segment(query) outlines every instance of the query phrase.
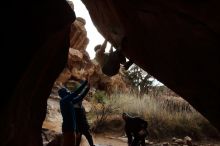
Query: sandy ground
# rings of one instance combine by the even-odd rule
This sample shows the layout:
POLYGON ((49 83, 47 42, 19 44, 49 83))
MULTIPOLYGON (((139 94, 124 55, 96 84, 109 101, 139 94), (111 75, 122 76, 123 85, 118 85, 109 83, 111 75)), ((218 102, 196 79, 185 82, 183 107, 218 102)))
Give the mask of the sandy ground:
MULTIPOLYGON (((102 134, 97 134, 99 135, 93 135, 94 143, 97 146, 127 146, 127 140, 126 138, 118 137, 111 136, 102 134)), ((213 141, 206 141, 204 142, 193 142, 194 145, 199 146, 220 146, 220 142, 218 141, 219 142, 213 141)), ((82 141, 80 146, 89 146, 89 145, 86 140, 84 136, 83 135, 82 141)), ((168 143, 166 142, 157 142, 159 143, 154 142, 154 144, 150 145, 147 146, 161 146, 165 143, 168 143)))
MULTIPOLYGON (((93 135, 94 143, 97 146, 127 146, 126 141, 125 139, 119 139, 115 137, 111 137, 106 135, 97 134, 99 135, 93 135)), ((89 145, 84 136, 83 136, 81 144, 81 146, 89 146, 89 145)))
MULTIPOLYGON (((127 138, 119 136, 121 135, 119 134, 111 133, 108 133, 104 134, 93 134, 94 144, 97 146, 127 146, 127 138)), ((220 146, 220 141, 206 141, 208 140, 201 142, 192 142, 198 146, 220 146)), ((61 130, 60 125, 55 124, 51 124, 51 122, 44 122, 43 127, 43 128, 52 129, 56 131, 56 132, 60 132, 61 130)), ((88 142, 87 141, 83 135, 82 139, 81 146, 89 146, 88 142)), ((155 143, 150 146, 161 146, 162 144, 167 142, 167 141, 159 142, 161 143, 153 141, 155 143)), ((169 141, 171 140, 167 140, 169 141)))

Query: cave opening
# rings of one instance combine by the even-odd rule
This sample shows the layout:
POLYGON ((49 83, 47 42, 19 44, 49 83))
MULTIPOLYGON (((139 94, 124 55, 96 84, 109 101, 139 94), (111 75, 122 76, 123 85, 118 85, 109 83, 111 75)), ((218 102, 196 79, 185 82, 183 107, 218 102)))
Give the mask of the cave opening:
MULTIPOLYGON (((86 8, 90 11, 91 17, 98 30, 116 46, 120 46, 120 43, 123 39, 123 52, 128 59, 132 59, 137 64, 184 98, 194 107, 206 117, 216 128, 220 129, 219 108, 219 72, 218 68, 219 64, 219 16, 218 1, 199 1, 193 2, 178 0, 162 1, 164 0, 151 1, 99 0, 81 0, 86 4, 86 8)), ((74 17, 70 8, 65 0, 54 0, 52 4, 50 0, 38 1, 32 1, 25 0, 19 1, 8 2, 1 8, 3 41, 2 46, 4 51, 3 55, 7 56, 7 60, 1 58, 2 73, 3 81, 2 93, 6 93, 3 97, 1 109, 2 116, 0 126, 1 131, 0 146, 30 146, 28 145, 37 146, 42 145, 41 132, 42 124, 45 118, 47 106, 47 100, 55 83, 54 82, 68 62, 67 57, 75 60, 74 69, 81 68, 80 61, 89 62, 90 58, 88 54, 84 56, 80 51, 73 50, 69 56, 69 33, 74 17)), ((142 103, 148 102, 151 98, 146 97, 140 98, 139 94, 132 94, 132 97, 138 97, 133 100, 128 96, 117 94, 116 99, 126 99, 132 103, 122 104, 133 108, 132 111, 138 111, 138 114, 146 112, 137 109, 136 104, 145 109, 142 103)), ((116 85, 116 89, 120 90, 126 87, 118 76, 111 82, 105 77, 105 82, 96 87, 110 91, 109 87, 116 85)), ((102 104, 108 102, 108 104, 114 103, 114 98, 107 98, 110 94, 101 92, 96 93, 97 102, 102 104), (106 97, 105 101, 102 97, 106 97)), ((151 127, 151 132, 155 136, 159 136, 154 133, 167 131, 156 128, 162 127, 164 118, 158 119, 154 119, 152 123, 160 124, 159 126, 151 127)), ((180 120, 185 124, 179 124, 185 129, 178 133, 187 132, 185 126, 191 122, 186 121, 187 116, 183 116, 185 119, 180 120)), ((113 130, 120 129, 120 123, 116 118, 115 122, 109 124, 114 126, 113 130)), ((164 107, 151 103, 152 107, 151 112, 164 107)), ((99 77, 99 73, 95 74, 91 79, 95 81, 102 81, 99 77)), ((210 127, 200 123, 199 125, 205 129, 205 133, 209 133, 210 127)), ((179 129, 178 125, 175 127, 172 122, 166 127, 172 126, 168 130, 179 129)), ((78 19, 78 27, 85 23, 82 19, 78 19)), ((84 72, 84 70, 72 70, 79 74, 84 72)), ((91 67, 90 63, 83 66, 87 69, 91 67)), ((67 75, 71 75, 69 71, 64 71, 67 75)), ((117 100, 117 104, 126 102, 117 100)), ((202 134, 195 132, 191 132, 191 134, 202 134)), ((195 126, 195 123, 188 125, 195 126)), ((176 104, 171 104, 176 108, 176 104)), ((87 38, 83 41, 87 42, 87 38)), ((193 127, 194 130, 198 128, 193 127)))
MULTIPOLYGON (((94 26, 87 23, 93 23, 88 15, 88 12, 82 12, 82 9, 86 9, 79 0, 74 5, 74 9, 77 17, 83 17, 81 18, 77 18, 71 28, 69 53, 66 67, 56 80, 52 89, 50 96, 47 101, 47 113, 46 118, 43 124, 43 133, 44 144, 50 143, 53 139, 56 139, 58 143, 60 137, 55 135, 61 135, 62 119, 59 107, 59 98, 57 94, 58 88, 56 84, 60 82, 65 83, 71 87, 72 86, 68 81, 71 75, 76 75, 81 78, 83 78, 89 75, 93 86, 94 86, 90 94, 90 99, 85 100, 84 105, 87 109, 87 113, 94 133, 113 132, 119 139, 122 135, 123 127, 123 123, 120 118, 120 113, 127 110, 132 116, 140 116, 148 120, 153 123, 157 120, 166 126, 162 126, 162 130, 159 134, 155 132, 156 128, 154 127, 162 125, 151 124, 150 131, 153 139, 161 138, 161 139, 169 137, 180 137, 189 136, 196 140, 201 140, 203 136, 206 137, 218 137, 218 133, 203 116, 198 113, 188 102, 158 81, 153 78, 154 84, 149 90, 147 95, 141 94, 135 94, 129 89, 130 96, 134 97, 136 98, 126 97, 128 96, 118 92, 112 93, 115 89, 110 89, 112 85, 119 84, 116 89, 121 91, 124 90, 128 92, 125 88, 127 83, 120 83, 121 78, 117 76, 113 81, 110 79, 106 79, 102 78, 100 72, 94 70, 94 65, 91 59, 94 59, 95 55, 94 49, 95 45, 102 43, 104 39, 98 32, 94 32, 94 26), (131 100, 135 106, 126 107, 122 107, 118 111, 113 108, 118 108, 124 104, 131 104, 117 99, 117 98, 128 100, 131 100), (95 109, 100 103, 103 107, 108 106, 110 113, 103 113, 107 115, 100 115, 103 109, 95 109), (98 118, 107 116, 101 127, 98 123, 100 119, 98 118), (211 130, 205 134, 204 130, 208 127, 211 130), (201 131, 197 130, 201 127, 197 125, 202 125, 204 126, 201 131), (112 104, 116 102, 118 107, 112 107, 112 104), (163 131, 168 131, 168 135, 164 135, 163 131), (150 108, 146 111, 146 106, 150 108), (174 126, 176 129, 171 130, 174 126), (94 115, 96 115, 96 119, 94 119, 94 115), (53 131, 48 132, 48 129, 53 131), (175 123, 168 123, 172 121, 175 123), (100 80, 106 80, 103 82, 100 80), (152 115, 156 115, 156 118, 152 115), (107 93, 108 91, 112 92, 107 93), (86 13, 86 15, 82 13, 86 13), (112 81, 112 83, 108 83, 112 81), (199 119, 199 121, 195 122, 199 119)), ((137 89, 140 90, 140 85, 137 89)), ((83 144, 86 143, 84 139, 83 144)), ((110 44, 108 44, 109 49, 110 44)))

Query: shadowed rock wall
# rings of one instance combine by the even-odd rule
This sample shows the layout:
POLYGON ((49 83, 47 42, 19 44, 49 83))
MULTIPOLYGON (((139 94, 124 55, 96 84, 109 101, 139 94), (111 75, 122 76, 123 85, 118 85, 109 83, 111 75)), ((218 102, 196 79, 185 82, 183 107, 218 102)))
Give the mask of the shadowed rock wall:
POLYGON ((4 71, 1 72, 2 79, 1 84, 5 86, 1 88, 1 114, 0 127, 1 131, 0 138, 0 146, 38 146, 42 145, 41 132, 42 123, 45 117, 47 99, 50 93, 54 81, 58 76, 66 64, 69 45, 69 36, 70 24, 74 21, 75 17, 74 13, 65 0, 46 0, 32 1, 24 0, 22 1, 6 1, 1 9, 1 33, 3 37, 1 45, 1 49, 3 52, 1 58, 1 66, 4 71), (7 59, 3 58, 3 54, 7 59))
POLYGON ((159 0, 82 0, 88 9, 92 19, 97 28, 109 41, 113 43, 115 47, 121 48, 126 57, 133 60, 134 62, 167 86, 184 98, 208 119, 215 126, 220 130, 220 105, 220 76, 219 78, 220 55, 218 51, 220 47, 220 2, 217 0, 208 1, 204 0, 199 1, 167 0, 169 1, 159 0))

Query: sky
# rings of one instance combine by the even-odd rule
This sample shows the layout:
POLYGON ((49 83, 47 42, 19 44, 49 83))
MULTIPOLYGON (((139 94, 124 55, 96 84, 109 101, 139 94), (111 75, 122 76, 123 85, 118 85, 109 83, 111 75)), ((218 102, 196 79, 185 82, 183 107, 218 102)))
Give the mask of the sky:
MULTIPOLYGON (((95 53, 94 48, 96 45, 101 44, 104 42, 104 38, 103 37, 97 30, 94 25, 86 8, 82 2, 80 1, 82 0, 71 0, 74 4, 74 12, 75 10, 76 17, 81 17, 85 19, 86 21, 86 25, 85 25, 87 32, 87 36, 89 39, 89 43, 87 47, 87 49, 86 49, 89 54, 89 55, 92 60, 95 56, 95 53)), ((107 51, 109 50, 110 44, 108 43, 107 47, 108 47, 107 51)))

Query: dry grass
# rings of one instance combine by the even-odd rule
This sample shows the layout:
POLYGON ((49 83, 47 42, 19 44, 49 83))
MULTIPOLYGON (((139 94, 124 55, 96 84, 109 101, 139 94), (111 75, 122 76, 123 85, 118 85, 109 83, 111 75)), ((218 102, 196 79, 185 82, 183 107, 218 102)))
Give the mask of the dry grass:
POLYGON ((166 138, 175 136, 176 137, 189 136, 195 139, 203 139, 208 137, 211 138, 219 138, 219 134, 210 124, 205 118, 194 109, 185 101, 180 98, 170 97, 164 97, 156 98, 150 97, 146 95, 141 98, 134 94, 128 93, 130 94, 115 94, 111 96, 107 101, 106 99, 106 104, 111 107, 116 107, 112 109, 116 109, 118 110, 110 111, 112 115, 120 115, 122 112, 126 112, 134 116, 139 116, 143 118, 149 122, 149 128, 148 128, 151 138, 166 138))

